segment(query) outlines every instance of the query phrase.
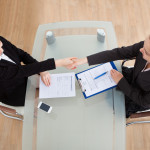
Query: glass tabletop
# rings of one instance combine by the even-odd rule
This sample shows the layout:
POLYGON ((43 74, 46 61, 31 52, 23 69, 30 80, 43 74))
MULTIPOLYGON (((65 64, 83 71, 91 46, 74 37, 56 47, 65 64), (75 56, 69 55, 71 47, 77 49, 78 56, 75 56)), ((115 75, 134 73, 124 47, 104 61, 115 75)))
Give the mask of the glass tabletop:
MULTIPOLYGON (((122 92, 116 90, 115 88, 99 94, 85 100, 77 80, 75 84, 76 88, 76 97, 59 98, 39 99, 39 91, 37 87, 37 79, 34 75, 28 79, 28 83, 26 97, 23 130, 23 142, 22 146, 23 150, 29 149, 46 150, 89 150, 96 149, 94 150, 106 149, 125 150, 125 124, 124 101, 124 97, 122 92), (53 107, 52 112, 49 114, 37 108, 37 104, 41 101, 53 107)), ((82 58, 101 51, 117 47, 117 44, 114 30, 111 22, 93 21, 79 21, 75 22, 64 22, 40 25, 37 32, 33 49, 33 57, 40 61, 50 58, 60 59, 67 57, 75 57, 82 58), (46 33, 51 30, 55 35, 55 42, 51 44, 47 44, 46 37, 46 33), (101 42, 97 40, 97 29, 103 29, 106 34, 105 41, 101 42)), ((94 66, 88 66, 87 64, 81 66, 74 70, 68 70, 64 68, 59 68, 49 71, 50 74, 57 73, 73 72, 77 73, 94 66)), ((120 63, 116 61, 115 63, 119 71, 120 69, 120 63)))

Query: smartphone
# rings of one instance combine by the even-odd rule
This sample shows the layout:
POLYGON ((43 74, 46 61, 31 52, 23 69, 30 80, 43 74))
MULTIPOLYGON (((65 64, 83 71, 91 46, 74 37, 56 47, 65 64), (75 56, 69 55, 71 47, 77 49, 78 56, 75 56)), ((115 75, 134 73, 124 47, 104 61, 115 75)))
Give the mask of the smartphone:
POLYGON ((50 113, 52 109, 52 107, 42 102, 41 101, 38 105, 38 108, 43 110, 44 111, 48 113, 50 113))

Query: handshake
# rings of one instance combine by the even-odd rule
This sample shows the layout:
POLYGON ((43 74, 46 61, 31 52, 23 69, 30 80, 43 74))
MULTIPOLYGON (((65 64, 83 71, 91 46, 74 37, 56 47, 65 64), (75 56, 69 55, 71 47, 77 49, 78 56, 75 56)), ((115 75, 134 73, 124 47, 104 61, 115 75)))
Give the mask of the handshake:
POLYGON ((68 58, 60 59, 55 61, 55 62, 56 67, 64 67, 68 69, 76 69, 77 66, 87 63, 87 58, 78 59, 77 57, 70 57, 68 58))
MULTIPOLYGON (((77 59, 79 58, 74 57, 70 57, 68 58, 67 58, 55 60, 55 64, 56 68, 59 67, 64 67, 68 69, 72 69, 70 70, 76 69, 77 66, 87 63, 87 58, 77 59)), ((41 79, 46 86, 50 86, 50 76, 49 72, 45 71, 40 73, 41 79)))
MULTIPOLYGON (((87 58, 83 58, 79 59, 75 57, 68 57, 70 58, 59 59, 55 61, 55 64, 56 68, 59 67, 64 67, 68 69, 71 69, 72 70, 77 68, 77 66, 84 64, 88 62, 87 58)), ((123 75, 119 72, 116 70, 112 69, 110 72, 112 78, 115 82, 117 85, 118 83, 123 77, 123 75)), ((43 82, 46 86, 49 86, 50 84, 50 76, 49 72, 45 71, 46 72, 41 72, 40 75, 43 82)))

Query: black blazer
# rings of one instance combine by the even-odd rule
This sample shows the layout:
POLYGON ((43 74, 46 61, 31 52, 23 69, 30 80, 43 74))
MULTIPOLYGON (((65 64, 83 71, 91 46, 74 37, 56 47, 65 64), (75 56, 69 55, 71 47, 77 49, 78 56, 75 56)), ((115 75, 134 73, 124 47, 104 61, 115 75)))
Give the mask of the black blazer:
POLYGON ((108 62, 110 61, 126 59, 130 59, 134 57, 136 57, 136 61, 134 67, 132 83, 130 85, 124 77, 119 81, 118 86, 124 93, 127 96, 137 104, 144 107, 150 107, 150 71, 142 72, 141 72, 144 68, 146 64, 146 60, 144 60, 140 51, 138 50, 143 47, 144 43, 143 41, 140 42, 135 44, 127 47, 116 48, 112 50, 109 50, 98 53, 87 57, 89 65, 91 65, 108 62))
POLYGON ((15 64, 6 60, 0 60, 0 101, 6 104, 14 106, 24 106, 26 89, 27 79, 29 76, 48 70, 55 69, 55 64, 54 59, 50 59, 40 62, 39 62, 29 55, 29 54, 18 48, 2 37, 0 35, 0 40, 3 44, 4 54, 5 54, 17 64, 15 64), (21 65, 21 61, 22 62, 27 65, 21 65))

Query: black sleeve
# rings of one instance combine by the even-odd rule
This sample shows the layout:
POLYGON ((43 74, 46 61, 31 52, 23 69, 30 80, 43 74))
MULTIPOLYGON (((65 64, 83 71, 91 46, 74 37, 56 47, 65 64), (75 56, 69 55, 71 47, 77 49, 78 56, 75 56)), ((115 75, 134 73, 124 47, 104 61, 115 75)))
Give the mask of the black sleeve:
POLYGON ((137 43, 133 45, 126 47, 116 48, 112 50, 108 50, 101 52, 88 56, 87 57, 89 65, 93 65, 97 64, 104 63, 117 60, 127 59, 135 57, 139 54, 139 49, 143 47, 144 41, 137 43))
POLYGON ((28 77, 32 75, 37 74, 44 71, 51 70, 56 68, 54 59, 49 59, 41 62, 36 62, 31 64, 25 65, 12 65, 8 66, 0 67, 0 80, 7 80, 11 79, 18 78, 19 81, 19 78, 28 77))
POLYGON ((122 92, 136 103, 139 105, 148 108, 146 107, 150 107, 150 92, 145 92, 140 89, 137 87, 133 87, 133 85, 130 85, 124 77, 119 81, 118 86, 122 92))
POLYGON ((29 54, 21 49, 18 48, 14 45, 4 38, 0 36, 1 41, 2 39, 3 44, 5 44, 15 51, 18 55, 22 63, 23 62, 25 64, 29 64, 37 62, 37 60, 35 59, 29 54))

